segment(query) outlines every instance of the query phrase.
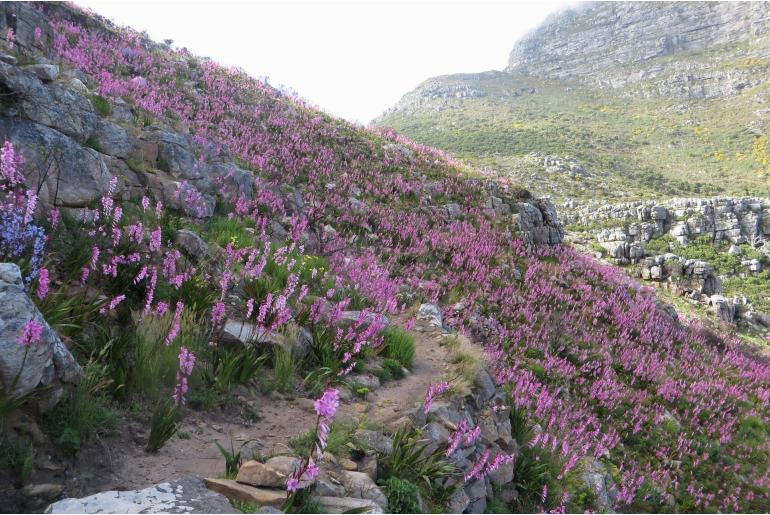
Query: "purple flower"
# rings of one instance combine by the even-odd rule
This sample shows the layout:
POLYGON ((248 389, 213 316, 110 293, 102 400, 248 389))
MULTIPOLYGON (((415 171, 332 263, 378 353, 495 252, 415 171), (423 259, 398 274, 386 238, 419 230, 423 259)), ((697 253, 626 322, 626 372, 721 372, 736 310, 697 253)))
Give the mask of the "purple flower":
POLYGON ((333 418, 339 405, 339 393, 337 389, 331 388, 325 391, 320 399, 316 400, 314 404, 315 410, 318 415, 329 420, 333 418))

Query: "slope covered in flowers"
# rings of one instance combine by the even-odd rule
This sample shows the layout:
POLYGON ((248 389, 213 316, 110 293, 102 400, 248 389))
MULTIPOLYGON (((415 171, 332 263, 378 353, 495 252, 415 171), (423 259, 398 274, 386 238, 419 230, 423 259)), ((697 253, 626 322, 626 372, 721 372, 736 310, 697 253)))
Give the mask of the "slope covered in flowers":
MULTIPOLYGON (((219 274, 179 268, 178 256, 164 243, 179 221, 149 199, 117 206, 108 194, 94 211, 93 243, 81 255, 81 277, 61 280, 95 281, 111 295, 102 312, 125 324, 132 316, 159 317, 169 324, 163 336, 173 342, 181 328, 206 327, 202 342, 218 332, 226 317, 235 313, 273 331, 295 317, 321 331, 351 305, 364 307, 359 324, 334 336, 343 373, 365 348, 379 345, 379 325, 363 323, 368 315, 397 313, 419 299, 441 303, 448 323, 483 340, 498 383, 511 389, 511 405, 540 427, 529 444, 546 452, 559 472, 542 489, 541 509, 596 509, 595 493, 577 489, 573 478, 597 459, 612 471, 617 487, 610 504, 617 511, 765 511, 770 504, 769 365, 743 353, 736 343, 678 323, 658 307, 653 296, 614 271, 567 248, 526 248, 508 216, 496 216, 484 203, 492 186, 438 151, 412 144, 394 134, 373 132, 335 120, 241 73, 150 42, 132 31, 99 24, 88 28, 61 18, 54 23, 54 49, 62 63, 82 70, 105 99, 123 98, 145 112, 147 120, 164 120, 193 135, 201 147, 237 156, 239 163, 254 173, 257 192, 253 198, 220 195, 216 210, 225 219, 249 228, 250 237, 222 242, 219 274), (278 216, 289 225, 286 245, 270 246, 267 227, 278 216), (277 192, 287 184, 301 192, 303 209, 294 211, 277 192), (193 310, 201 323, 184 325, 182 293, 201 301, 193 310), (259 282, 268 268, 285 267, 288 276, 274 288, 259 282), (254 284, 242 304, 230 303, 229 290, 244 283, 254 284), (461 216, 446 217, 442 205, 458 203, 461 216), (318 274, 325 259, 332 271, 318 274)), ((187 378, 196 370, 188 349, 182 348, 175 393, 179 402, 187 393, 187 378)), ((503 183, 499 195, 515 200, 519 190, 503 183)))

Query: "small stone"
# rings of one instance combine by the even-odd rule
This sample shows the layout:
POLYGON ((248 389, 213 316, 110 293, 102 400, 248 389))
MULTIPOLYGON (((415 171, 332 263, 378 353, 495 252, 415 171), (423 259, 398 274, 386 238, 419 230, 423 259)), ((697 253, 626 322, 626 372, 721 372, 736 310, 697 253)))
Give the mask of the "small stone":
POLYGON ((18 61, 17 58, 11 55, 7 54, 0 54, 0 61, 7 63, 7 64, 16 65, 18 61))
POLYGON ((356 471, 358 470, 358 466, 356 462, 347 458, 341 458, 339 461, 339 465, 345 470, 352 471, 356 471))
POLYGON ((323 512, 328 513, 359 513, 380 514, 384 513, 383 508, 372 500, 347 497, 338 497, 320 496, 313 499, 320 504, 323 512))
POLYGON ((52 483, 42 483, 40 484, 34 484, 25 486, 22 490, 22 494, 27 497, 31 497, 40 498, 48 502, 60 496, 63 491, 63 485, 52 483))
POLYGON ((470 499, 464 489, 460 488, 451 496, 447 504, 447 513, 458 514, 463 513, 470 503, 470 499))
POLYGON ((241 484, 232 480, 212 478, 204 478, 204 482, 207 488, 223 495, 231 500, 253 502, 261 506, 269 506, 278 507, 282 506, 286 499, 286 491, 282 489, 273 489, 259 488, 241 484))

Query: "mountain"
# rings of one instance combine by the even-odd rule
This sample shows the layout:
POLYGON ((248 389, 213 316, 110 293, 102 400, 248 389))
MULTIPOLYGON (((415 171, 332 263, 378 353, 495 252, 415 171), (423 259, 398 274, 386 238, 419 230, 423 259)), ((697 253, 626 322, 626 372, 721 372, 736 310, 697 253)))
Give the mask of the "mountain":
POLYGON ((480 166, 486 166, 514 178, 538 193, 560 198, 661 198, 674 195, 765 194, 769 185, 767 144, 770 7, 764 2, 603 2, 585 4, 553 14, 540 27, 516 43, 505 71, 444 76, 428 79, 375 122, 391 127, 423 143, 446 149, 480 166))
MULTIPOLYGON (((685 317, 618 269, 564 244, 564 228, 551 201, 534 196, 517 182, 385 129, 365 128, 326 115, 246 74, 165 44, 67 3, 0 3, 0 302, 0 507, 28 512, 270 512, 396 512, 765 511, 770 497, 770 389, 768 356, 718 327, 713 330, 685 317)), ((690 265, 691 282, 714 286, 705 265, 690 265)), ((649 214, 668 230, 669 211, 649 214)), ((753 203, 732 209, 743 217, 753 203)), ((741 222, 726 232, 742 236, 741 222)))

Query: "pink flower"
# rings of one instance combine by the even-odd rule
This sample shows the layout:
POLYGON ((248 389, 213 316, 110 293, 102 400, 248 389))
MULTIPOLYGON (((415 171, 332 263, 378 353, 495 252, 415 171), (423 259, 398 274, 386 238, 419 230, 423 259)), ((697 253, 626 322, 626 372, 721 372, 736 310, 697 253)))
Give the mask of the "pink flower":
POLYGON ((290 478, 287 482, 286 487, 287 491, 292 493, 297 491, 299 487, 299 480, 295 478, 290 478))
POLYGON ((60 221, 60 211, 56 208, 52 208, 49 215, 50 215, 50 222, 53 228, 57 227, 60 221))
POLYGON ((329 388, 323 393, 322 397, 315 401, 314 405, 316 413, 320 416, 330 420, 333 418, 339 405, 339 391, 333 388, 329 388))
POLYGON ((225 305, 223 301, 218 301, 212 309, 212 313, 211 318, 213 325, 217 326, 221 323, 224 318, 225 314, 225 305))
POLYGON ((195 355, 185 347, 181 346, 179 354, 179 368, 184 374, 188 376, 191 374, 196 361, 195 355))
POLYGON ((161 245, 161 238, 162 236, 161 231, 161 227, 157 227, 156 229, 151 232, 149 246, 149 250, 152 252, 156 252, 160 249, 161 245))
POLYGON ((33 344, 40 342, 42 338, 43 325, 35 320, 31 320, 26 323, 17 343, 23 347, 27 347, 33 344))
POLYGON ((34 30, 34 37, 35 41, 40 41, 42 36, 42 30, 40 26, 36 26, 34 30))
POLYGON ((49 273, 46 267, 41 267, 39 271, 38 280, 37 295, 40 300, 44 299, 47 295, 49 291, 49 273))
MULTIPOLYGON (((180 330, 181 316, 184 309, 184 303, 181 301, 177 301, 175 312, 169 332, 164 340, 164 344, 168 346, 175 340, 180 330)), ((181 350, 180 352, 180 360, 181 358, 181 350)), ((194 363, 194 356, 193 361, 194 363)))
POLYGON ((450 384, 446 381, 442 381, 441 383, 429 385, 424 404, 424 412, 428 413, 432 407, 433 399, 449 390, 450 384))

